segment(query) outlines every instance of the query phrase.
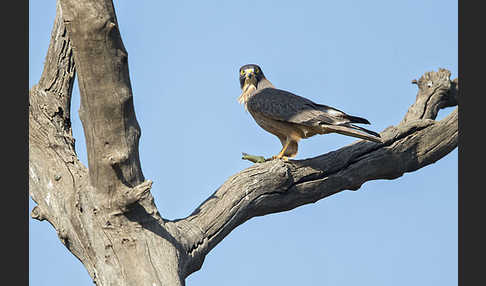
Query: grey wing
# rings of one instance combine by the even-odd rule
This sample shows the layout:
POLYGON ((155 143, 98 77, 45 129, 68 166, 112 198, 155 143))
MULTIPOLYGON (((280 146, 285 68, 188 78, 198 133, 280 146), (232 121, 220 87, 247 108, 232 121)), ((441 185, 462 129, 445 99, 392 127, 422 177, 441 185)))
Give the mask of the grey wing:
POLYGON ((351 122, 348 115, 341 111, 325 105, 317 104, 310 100, 305 98, 283 90, 272 88, 266 88, 255 93, 248 101, 247 106, 250 113, 259 113, 272 119, 282 121, 311 126, 322 124, 327 124, 336 125, 351 122))

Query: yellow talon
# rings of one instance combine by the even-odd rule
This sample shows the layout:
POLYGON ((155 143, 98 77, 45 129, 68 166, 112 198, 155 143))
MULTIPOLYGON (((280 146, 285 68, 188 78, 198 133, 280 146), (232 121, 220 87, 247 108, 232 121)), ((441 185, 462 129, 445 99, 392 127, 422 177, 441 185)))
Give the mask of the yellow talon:
POLYGON ((283 161, 288 161, 289 159, 289 157, 285 156, 278 154, 280 155, 273 156, 272 155, 271 160, 280 159, 285 160, 283 161))

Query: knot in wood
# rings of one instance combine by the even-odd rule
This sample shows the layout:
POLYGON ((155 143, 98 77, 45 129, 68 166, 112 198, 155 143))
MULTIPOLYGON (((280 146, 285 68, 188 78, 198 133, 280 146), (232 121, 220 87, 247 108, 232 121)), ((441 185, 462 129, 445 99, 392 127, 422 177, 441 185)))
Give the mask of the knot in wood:
POLYGON ((37 220, 42 221, 46 219, 45 215, 44 215, 39 206, 35 206, 32 210, 31 212, 31 216, 32 218, 37 220))

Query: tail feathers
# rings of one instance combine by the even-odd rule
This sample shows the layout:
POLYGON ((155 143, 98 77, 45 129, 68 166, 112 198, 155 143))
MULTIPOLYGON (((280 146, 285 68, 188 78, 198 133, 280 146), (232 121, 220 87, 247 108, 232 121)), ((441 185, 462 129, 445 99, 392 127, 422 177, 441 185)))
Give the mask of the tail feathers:
POLYGON ((367 119, 360 117, 348 115, 346 116, 350 121, 350 123, 355 123, 370 124, 370 123, 367 119))
POLYGON ((380 137, 380 135, 376 132, 363 128, 359 126, 357 126, 353 124, 351 124, 347 125, 353 128, 364 132, 372 135, 376 137, 380 137))
POLYGON ((322 127, 326 129, 327 132, 333 132, 345 135, 363 139, 379 143, 382 143, 382 141, 379 134, 373 131, 357 126, 347 123, 349 124, 343 125, 323 125, 322 127))

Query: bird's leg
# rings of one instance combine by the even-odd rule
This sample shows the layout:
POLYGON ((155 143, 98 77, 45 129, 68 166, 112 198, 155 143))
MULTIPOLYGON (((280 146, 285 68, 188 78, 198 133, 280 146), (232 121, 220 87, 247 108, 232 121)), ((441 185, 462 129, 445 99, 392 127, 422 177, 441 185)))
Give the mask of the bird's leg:
POLYGON ((283 147, 279 154, 275 156, 272 156, 272 160, 275 159, 279 159, 288 160, 288 157, 283 155, 285 154, 285 152, 289 146, 291 142, 292 141, 288 138, 287 138, 283 147))

